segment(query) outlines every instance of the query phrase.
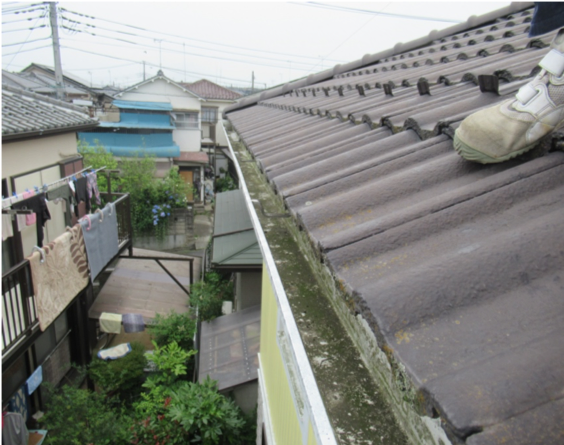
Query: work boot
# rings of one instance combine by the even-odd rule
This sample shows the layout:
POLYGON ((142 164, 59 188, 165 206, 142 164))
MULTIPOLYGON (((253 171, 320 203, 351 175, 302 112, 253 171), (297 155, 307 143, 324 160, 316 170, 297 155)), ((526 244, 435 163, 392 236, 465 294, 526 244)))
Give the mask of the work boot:
POLYGON ((464 119, 455 133, 454 148, 465 159, 485 164, 502 162, 511 159, 532 149, 542 137, 564 125, 564 28, 558 32, 551 44, 551 51, 538 63, 542 69, 534 79, 519 90, 514 99, 507 100, 495 106, 476 112, 464 119))

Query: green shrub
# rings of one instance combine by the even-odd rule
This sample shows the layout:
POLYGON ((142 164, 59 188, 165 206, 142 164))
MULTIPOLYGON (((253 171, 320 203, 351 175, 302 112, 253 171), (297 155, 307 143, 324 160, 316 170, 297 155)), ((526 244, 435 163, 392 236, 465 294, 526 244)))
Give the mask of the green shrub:
POLYGON ((174 341, 184 349, 188 350, 194 348, 193 339, 196 329, 196 321, 189 312, 181 314, 177 313, 173 310, 169 314, 165 316, 157 313, 152 325, 148 325, 148 330, 157 344, 162 347, 174 341))
POLYGON ((145 376, 144 369, 147 365, 147 360, 145 357, 145 347, 140 343, 134 341, 131 345, 132 351, 125 356, 115 360, 103 360, 95 356, 89 366, 88 375, 102 391, 110 393, 116 393, 123 400, 130 400, 133 396, 138 395, 140 388, 145 376))
POLYGON ((50 431, 45 440, 46 445, 83 445, 87 444, 106 445, 122 445, 129 444, 131 435, 129 429, 132 419, 111 399, 106 398, 104 394, 101 394, 84 389, 80 389, 70 385, 65 385, 57 392, 51 387, 52 393, 46 405, 46 414, 41 418, 40 422, 43 428, 50 431))
POLYGON ((217 317, 222 315, 222 305, 224 300, 233 300, 233 283, 225 278, 220 274, 216 272, 210 272, 205 275, 204 281, 199 281, 191 285, 190 305, 194 308, 198 308, 198 318, 202 321, 210 321, 217 317))

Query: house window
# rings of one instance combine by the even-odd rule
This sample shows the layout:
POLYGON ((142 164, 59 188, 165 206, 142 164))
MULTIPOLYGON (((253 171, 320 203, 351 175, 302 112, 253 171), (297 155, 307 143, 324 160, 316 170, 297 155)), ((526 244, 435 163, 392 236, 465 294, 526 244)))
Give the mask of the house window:
POLYGON ((183 113, 174 112, 173 115, 175 119, 176 128, 181 129, 198 129, 199 127, 198 116, 198 112, 181 112, 183 113))
POLYGON ((212 124, 217 122, 217 108, 212 108, 202 107, 202 122, 208 123, 212 123, 212 124))

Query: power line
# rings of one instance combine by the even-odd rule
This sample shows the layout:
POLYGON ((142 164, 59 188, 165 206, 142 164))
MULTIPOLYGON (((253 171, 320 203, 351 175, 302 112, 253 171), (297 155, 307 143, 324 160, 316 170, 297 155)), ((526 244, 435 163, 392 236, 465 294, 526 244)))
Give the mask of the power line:
POLYGON ((20 50, 13 53, 6 54, 2 54, 2 57, 8 57, 6 56, 16 55, 20 53, 28 52, 33 51, 40 49, 46 48, 50 48, 53 46, 50 44, 47 45, 38 47, 24 50, 20 50))
MULTIPOLYGON (((114 59, 124 61, 132 62, 137 64, 141 62, 128 59, 97 53, 94 52, 67 46, 60 46, 63 48, 95 55, 114 59)), ((208 74, 193 72, 186 72, 195 75, 199 77, 213 77, 212 75, 208 74)), ((250 83, 252 82, 244 80, 238 79, 228 78, 224 77, 225 79, 238 82, 246 83, 250 83)), ((184 70, 174 68, 166 66, 162 68, 172 71, 184 72, 184 70)), ((148 63, 146 64, 155 68, 158 68, 158 66, 154 64, 148 63)))
POLYGON ((22 31, 31 31, 36 29, 45 28, 48 26, 44 24, 45 25, 42 25, 34 27, 21 29, 11 30, 2 30, 2 33, 6 33, 22 31))
MULTIPOLYGON (((81 33, 91 35, 95 37, 101 37, 117 41, 120 41, 145 48, 167 52, 179 54, 225 61, 230 61, 255 65, 260 65, 275 68, 287 69, 289 67, 273 64, 265 63, 258 61, 250 61, 242 59, 237 59, 211 55, 188 52, 166 48, 160 48, 150 45, 142 44, 115 37, 107 36, 103 34, 95 33, 83 30, 74 30, 65 26, 60 26, 63 28, 77 33, 81 33)), ((314 64, 305 64, 302 62, 297 62, 293 61, 292 69, 299 70, 297 71, 311 72, 315 66, 314 64), (295 64, 300 64, 305 66, 295 66, 295 64)), ((259 57, 263 60, 271 60, 281 62, 285 62, 278 59, 274 59, 266 57, 259 57)), ((240 55, 243 57, 258 57, 260 56, 248 55, 240 55)), ((95 43, 99 45, 108 45, 100 42, 95 43)), ((115 47, 117 45, 111 45, 115 47)))
MULTIPOLYGON (((184 40, 189 40, 213 45, 255 52, 274 54, 289 57, 304 58, 311 59, 311 56, 304 56, 300 55, 261 50, 250 48, 246 48, 239 46, 220 43, 199 39, 171 34, 158 31, 155 31, 140 27, 123 23, 117 22, 111 20, 98 18, 84 14, 79 13, 63 8, 59 8, 63 11, 72 13, 84 17, 95 20, 98 20, 146 32, 164 35, 184 40)), ((339 60, 330 60, 338 63, 342 63, 345 61, 339 60)), ((169 41, 169 43, 177 44, 181 44, 181 43, 169 41)), ((143 37, 145 36, 135 35, 138 37, 143 37)), ((153 37, 144 37, 148 39, 153 37)), ((212 50, 214 49, 208 48, 212 50)))
POLYGON ((22 45, 30 43, 51 39, 50 35, 46 37, 27 41, 23 42, 6 44, 3 44, 2 47, 6 47, 18 45, 22 45))
POLYGON ((346 12, 356 13, 369 14, 398 18, 413 20, 418 20, 438 22, 457 23, 461 23, 461 20, 456 20, 419 16, 415 16, 403 14, 387 13, 380 12, 369 10, 346 7, 313 2, 298 3, 296 2, 291 2, 289 3, 305 6, 315 7, 346 12))

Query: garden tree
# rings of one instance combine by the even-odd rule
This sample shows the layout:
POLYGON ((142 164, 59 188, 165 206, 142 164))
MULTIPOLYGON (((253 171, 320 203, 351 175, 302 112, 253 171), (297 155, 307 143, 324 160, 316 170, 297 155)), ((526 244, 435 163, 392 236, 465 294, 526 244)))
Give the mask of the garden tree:
MULTIPOLYGON (((143 155, 139 153, 132 157, 123 159, 118 163, 112 153, 106 151, 104 147, 97 142, 97 146, 93 147, 81 142, 78 149, 84 158, 84 164, 91 166, 95 169, 103 167, 110 169, 119 169, 120 173, 112 177, 112 191, 130 194, 132 225, 135 236, 155 234, 160 237, 165 236, 172 210, 176 208, 186 208, 187 204, 186 196, 193 190, 193 186, 184 182, 178 172, 178 167, 174 166, 167 173, 163 179, 155 178, 156 163, 153 157, 143 155)), ((106 178, 99 172, 98 181, 101 192, 107 191, 106 178)))
POLYGON ((165 316, 157 313, 152 323, 147 326, 149 332, 159 347, 165 346, 170 343, 175 342, 184 349, 189 350, 193 349, 194 344, 193 340, 196 329, 196 321, 189 312, 183 313, 177 313, 173 310, 165 316))

